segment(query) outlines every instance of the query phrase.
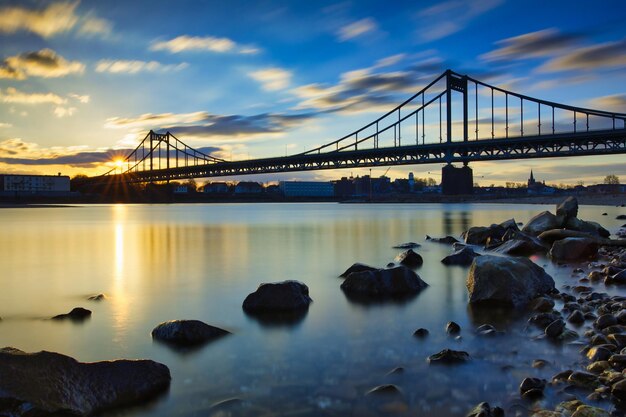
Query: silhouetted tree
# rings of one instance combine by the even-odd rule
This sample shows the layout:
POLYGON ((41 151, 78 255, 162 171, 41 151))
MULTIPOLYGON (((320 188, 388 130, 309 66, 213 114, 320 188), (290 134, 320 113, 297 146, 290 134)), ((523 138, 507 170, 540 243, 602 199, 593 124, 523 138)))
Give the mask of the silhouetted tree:
POLYGON ((616 175, 612 174, 608 175, 604 178, 604 184, 620 184, 620 180, 619 179, 616 175))

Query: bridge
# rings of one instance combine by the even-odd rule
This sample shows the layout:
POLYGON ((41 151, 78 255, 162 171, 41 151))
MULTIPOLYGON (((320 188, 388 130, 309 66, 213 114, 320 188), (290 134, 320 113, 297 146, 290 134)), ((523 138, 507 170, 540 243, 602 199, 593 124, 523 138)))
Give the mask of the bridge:
POLYGON ((206 154, 187 145, 170 132, 160 133, 150 131, 136 148, 124 159, 120 173, 116 167, 103 175, 86 179, 88 184, 152 182, 197 178, 349 168, 444 163, 442 179, 444 191, 455 183, 472 184, 471 170, 467 165, 473 161, 485 161, 626 153, 626 114, 578 107, 539 99, 509 91, 483 82, 466 75, 447 70, 418 92, 382 116, 362 127, 338 139, 304 152, 282 157, 229 161, 206 154), (460 163, 464 168, 453 168, 451 163, 460 163))

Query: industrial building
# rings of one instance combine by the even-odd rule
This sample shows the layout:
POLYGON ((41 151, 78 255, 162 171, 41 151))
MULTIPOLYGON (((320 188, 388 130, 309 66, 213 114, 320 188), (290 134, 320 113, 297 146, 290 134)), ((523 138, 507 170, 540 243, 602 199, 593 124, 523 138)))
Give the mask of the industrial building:
POLYGON ((334 188, 333 183, 329 182, 294 181, 279 181, 279 188, 285 197, 334 197, 334 188))
POLYGON ((32 194, 57 194, 70 192, 70 177, 58 175, 57 176, 47 175, 26 175, 0 174, 0 192, 7 193, 32 194))

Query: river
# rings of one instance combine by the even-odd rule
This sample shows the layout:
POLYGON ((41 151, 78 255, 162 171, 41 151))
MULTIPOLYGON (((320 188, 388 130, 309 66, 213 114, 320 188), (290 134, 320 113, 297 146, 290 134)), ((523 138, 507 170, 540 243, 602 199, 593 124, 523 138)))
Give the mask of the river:
MULTIPOLYGON (((464 416, 473 405, 484 400, 511 409, 532 407, 519 401, 518 385, 525 376, 549 377, 581 360, 576 344, 561 345, 533 339, 535 330, 525 328, 526 317, 468 309, 466 283, 467 267, 446 267, 439 261, 452 250, 446 245, 426 242, 424 236, 458 235, 470 226, 496 223, 512 218, 524 222, 541 210, 554 210, 554 206, 479 204, 306 204, 112 205, 0 210, 0 317, 0 344, 28 351, 53 350, 86 362, 122 358, 149 358, 166 364, 173 373, 170 391, 148 405, 107 413, 116 416, 339 416, 412 415, 464 416), (341 290, 339 274, 356 261, 383 267, 400 252, 391 246, 408 241, 420 242, 424 265, 416 271, 430 286, 416 297, 401 303, 359 304, 348 300, 341 290), (305 317, 293 324, 266 324, 244 314, 241 301, 261 283, 287 279, 305 282, 314 301, 305 317), (151 340, 150 332, 158 323, 174 319, 196 319, 230 330, 233 334, 191 351, 177 351, 151 340), (450 367, 429 366, 425 358, 447 347, 467 351, 473 358, 468 364, 450 367), (80 324, 45 319, 80 305, 93 311, 92 318, 80 324), (402 396, 375 401, 365 394, 369 389, 390 382, 401 388, 402 396), (477 337, 472 330, 482 323, 492 323, 507 335, 488 339, 477 337), (452 319, 462 326, 460 341, 447 336, 443 327, 452 319), (430 336, 421 341, 411 335, 419 327, 430 329, 430 336), (88 295, 106 293, 106 301, 86 301, 88 295), (213 404, 231 397, 243 400, 212 408, 213 404), (549 365, 540 369, 531 366, 534 359, 545 359, 549 365), (387 374, 395 367, 405 368, 403 373, 387 374)), ((578 217, 599 222, 613 232, 620 226, 618 208, 581 206, 578 217)), ((532 259, 546 268, 560 286, 571 278, 572 267, 560 267, 541 257, 532 259)), ((560 394, 547 390, 546 403, 557 401, 560 394)))

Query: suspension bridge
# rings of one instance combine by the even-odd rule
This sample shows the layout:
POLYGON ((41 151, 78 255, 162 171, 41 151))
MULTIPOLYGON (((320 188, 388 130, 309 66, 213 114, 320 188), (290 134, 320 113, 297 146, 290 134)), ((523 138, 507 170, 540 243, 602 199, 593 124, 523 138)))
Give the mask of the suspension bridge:
POLYGON ((103 175, 84 179, 89 184, 119 182, 126 183, 167 181, 184 179, 333 169, 442 163, 447 164, 443 169, 442 181, 446 192, 446 183, 466 182, 471 189, 471 170, 467 165, 473 161, 483 161, 613 154, 626 153, 626 114, 578 107, 534 98, 491 85, 468 76, 447 70, 418 92, 377 119, 343 137, 304 152, 286 156, 256 159, 229 161, 201 152, 187 145, 170 132, 160 133, 150 131, 136 148, 126 156, 120 168, 114 168, 103 175), (452 163, 461 163, 464 168, 452 168, 452 163))

